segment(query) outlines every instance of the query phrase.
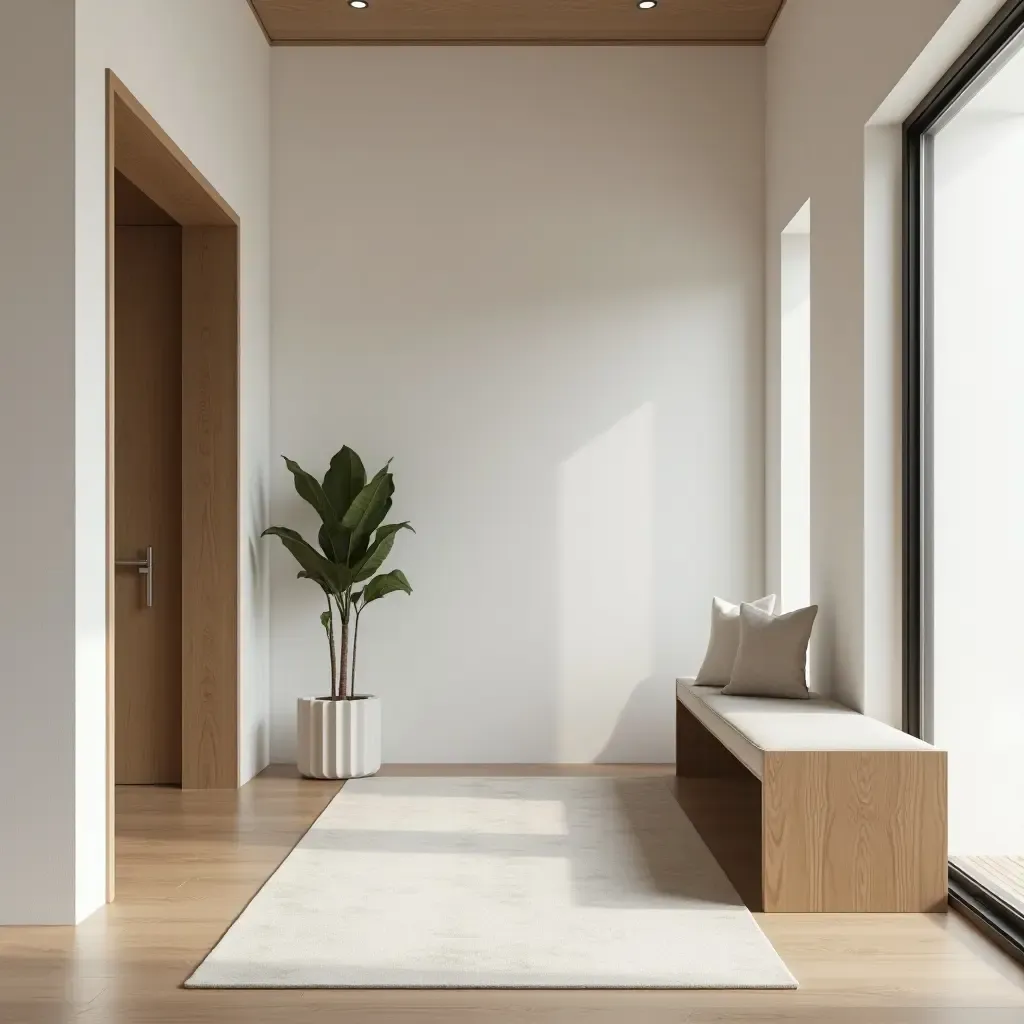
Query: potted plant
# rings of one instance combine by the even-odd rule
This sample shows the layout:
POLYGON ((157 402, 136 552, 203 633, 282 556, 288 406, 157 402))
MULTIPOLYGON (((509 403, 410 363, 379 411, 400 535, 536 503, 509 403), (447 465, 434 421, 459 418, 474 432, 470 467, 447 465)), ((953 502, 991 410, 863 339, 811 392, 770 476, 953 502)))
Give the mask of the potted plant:
POLYGON ((401 530, 413 530, 408 522, 383 524, 392 506, 394 483, 389 463, 368 482, 360 456, 346 445, 332 459, 322 483, 289 458, 284 458, 298 494, 315 509, 321 522, 317 549, 291 528, 273 526, 264 531, 264 536, 277 536, 300 565, 298 578, 311 580, 323 590, 328 608, 320 617, 329 644, 331 681, 329 696, 298 699, 298 767, 302 776, 324 779, 344 779, 373 775, 381 766, 381 714, 379 697, 355 694, 359 622, 367 606, 393 592, 413 592, 402 571, 380 572, 401 530))

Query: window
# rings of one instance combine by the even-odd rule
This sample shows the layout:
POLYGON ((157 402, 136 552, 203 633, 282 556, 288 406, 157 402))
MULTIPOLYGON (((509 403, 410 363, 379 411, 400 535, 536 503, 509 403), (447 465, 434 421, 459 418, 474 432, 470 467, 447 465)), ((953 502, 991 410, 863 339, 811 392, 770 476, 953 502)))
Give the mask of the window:
POLYGON ((949 751, 950 891, 1024 952, 1024 693, 1018 670, 1019 592, 1024 573, 1024 404, 1020 398, 1024 369, 1024 91, 1024 1, 1005 8, 906 125, 906 327, 904 369, 905 708, 907 728, 949 751))

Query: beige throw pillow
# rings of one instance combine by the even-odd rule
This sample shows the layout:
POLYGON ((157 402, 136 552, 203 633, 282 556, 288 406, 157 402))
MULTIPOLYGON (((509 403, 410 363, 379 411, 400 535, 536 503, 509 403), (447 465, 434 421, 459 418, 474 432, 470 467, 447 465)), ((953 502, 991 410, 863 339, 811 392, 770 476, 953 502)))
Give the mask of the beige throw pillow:
POLYGON ((774 617, 753 605, 742 604, 739 617, 739 645, 730 681, 723 694, 798 699, 808 699, 809 693, 806 675, 807 650, 818 607, 812 606, 774 617))
MULTIPOLYGON (((713 599, 711 633, 705 658, 695 680, 696 685, 724 686, 729 683, 740 640, 740 607, 717 597, 713 599)), ((775 607, 776 595, 769 595, 752 603, 752 606, 762 610, 770 616, 775 607)))

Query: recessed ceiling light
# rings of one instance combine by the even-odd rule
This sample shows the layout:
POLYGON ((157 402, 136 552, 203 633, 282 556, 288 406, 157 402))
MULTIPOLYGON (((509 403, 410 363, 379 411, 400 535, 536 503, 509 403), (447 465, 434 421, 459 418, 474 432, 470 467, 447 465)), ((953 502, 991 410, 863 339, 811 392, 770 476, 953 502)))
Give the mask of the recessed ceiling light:
POLYGON ((657 5, 657 0, 641 0, 638 4, 638 8, 642 10, 654 9, 657 5))
POLYGON ((349 6, 356 9, 363 9, 369 6, 367 0, 348 0, 349 6))

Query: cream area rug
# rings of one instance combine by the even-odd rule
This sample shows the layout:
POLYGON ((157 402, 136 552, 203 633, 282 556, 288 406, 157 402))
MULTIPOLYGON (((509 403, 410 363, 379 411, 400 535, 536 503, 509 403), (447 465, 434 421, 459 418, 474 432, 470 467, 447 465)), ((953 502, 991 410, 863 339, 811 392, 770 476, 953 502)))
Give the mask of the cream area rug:
POLYGON ((348 782, 186 983, 195 988, 796 988, 796 983, 681 810, 665 778, 536 777, 528 778, 379 777, 348 782))

